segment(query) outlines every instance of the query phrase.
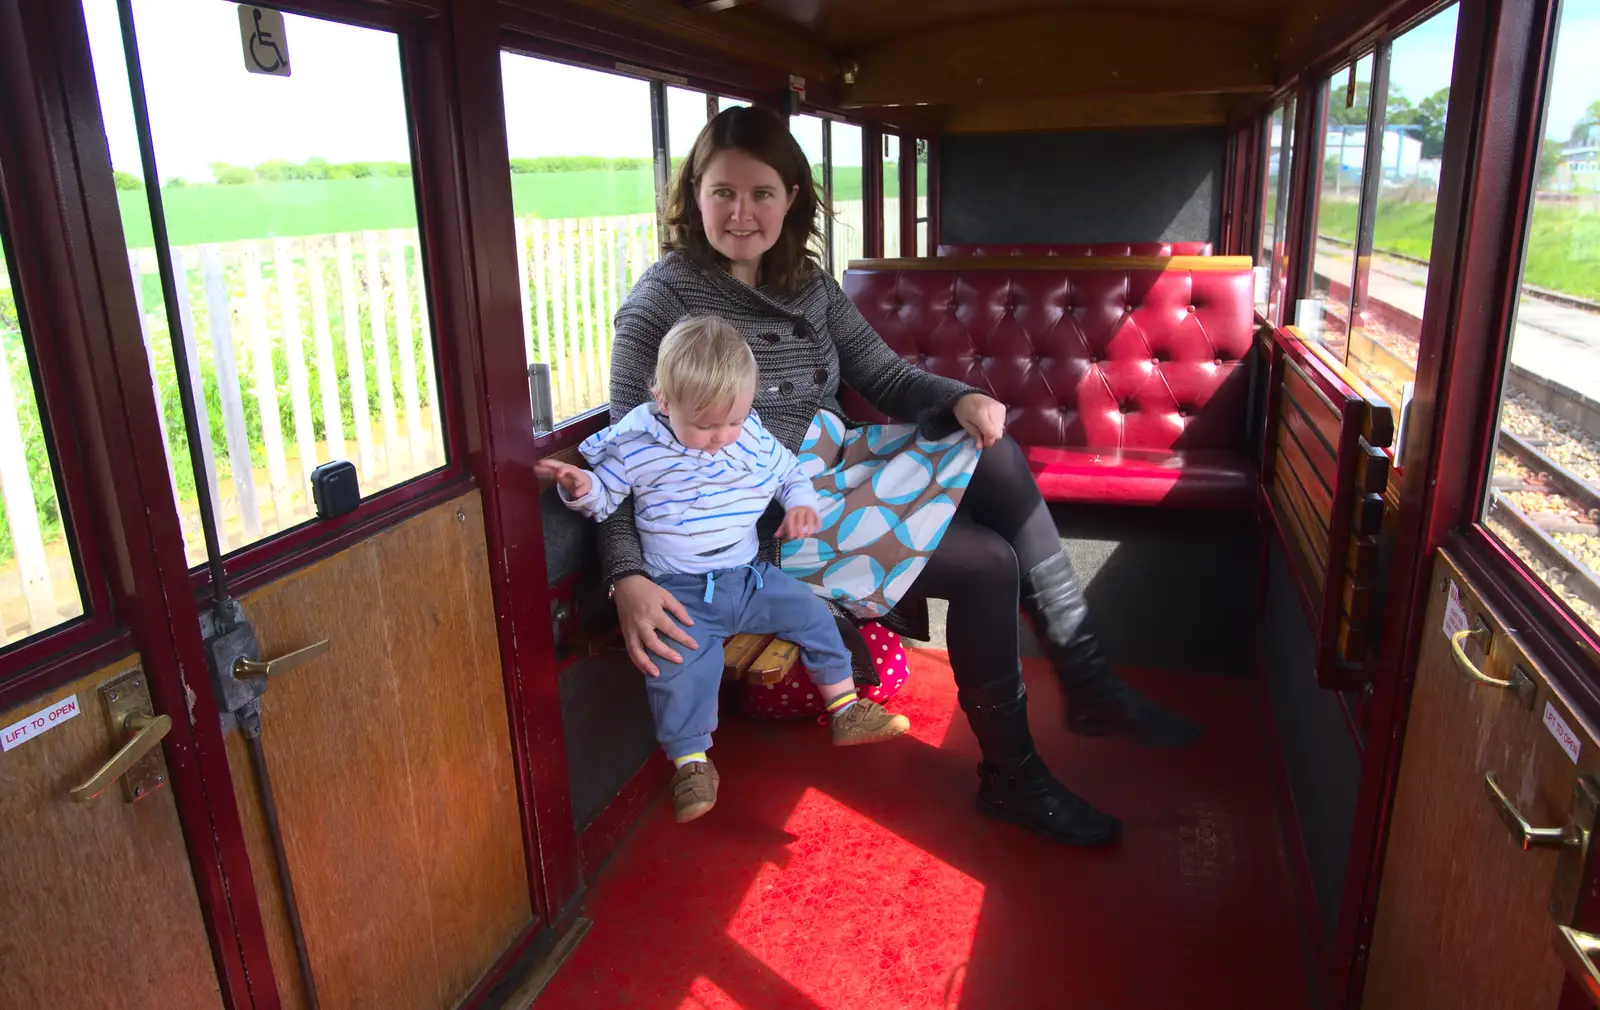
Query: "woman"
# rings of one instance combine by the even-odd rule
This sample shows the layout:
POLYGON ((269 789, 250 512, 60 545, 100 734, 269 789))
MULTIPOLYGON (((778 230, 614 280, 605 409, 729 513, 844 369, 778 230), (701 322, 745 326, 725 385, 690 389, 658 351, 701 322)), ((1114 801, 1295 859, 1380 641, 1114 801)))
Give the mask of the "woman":
MULTIPOLYGON (((949 600, 947 638, 959 699, 981 748, 979 810, 1069 845, 1104 845, 1120 836, 1120 823, 1069 791, 1045 767, 1030 738, 1019 655, 1018 602, 1029 615, 1065 688, 1068 728, 1083 735, 1123 735, 1157 748, 1188 745, 1200 728, 1154 705, 1116 677, 1085 624, 1087 605, 1019 446, 1004 435, 1005 407, 977 388, 915 369, 890 351, 816 259, 821 208, 808 161, 780 118, 761 109, 726 109, 703 129, 668 193, 668 255, 643 274, 617 314, 610 390, 613 423, 647 397, 658 346, 666 332, 686 314, 715 314, 732 322, 749 341, 761 374, 754 409, 772 433, 807 463, 830 512, 818 537, 783 545, 781 565, 851 617, 901 616, 933 597, 949 600), (842 381, 890 417, 916 424, 849 428, 836 398, 842 381)), ((678 661, 672 641, 694 648, 693 629, 678 602, 645 575, 630 502, 601 526, 602 559, 630 656, 641 671, 654 672, 651 654, 678 661)), ((763 558, 779 562, 771 515, 762 529, 763 558)))

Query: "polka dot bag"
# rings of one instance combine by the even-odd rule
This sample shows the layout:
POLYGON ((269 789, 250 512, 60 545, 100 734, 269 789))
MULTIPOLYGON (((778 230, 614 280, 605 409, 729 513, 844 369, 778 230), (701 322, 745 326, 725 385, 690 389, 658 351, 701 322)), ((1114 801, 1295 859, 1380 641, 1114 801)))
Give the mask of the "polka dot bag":
MULTIPOLYGON (((823 709, 820 697, 802 665, 797 663, 781 682, 766 686, 743 682, 738 683, 740 713, 749 718, 770 720, 820 715, 823 709)), ((860 696, 881 703, 895 696, 905 683, 909 671, 901 636, 874 621, 860 625, 860 636, 868 651, 879 683, 870 687, 862 685, 858 688, 860 696)))

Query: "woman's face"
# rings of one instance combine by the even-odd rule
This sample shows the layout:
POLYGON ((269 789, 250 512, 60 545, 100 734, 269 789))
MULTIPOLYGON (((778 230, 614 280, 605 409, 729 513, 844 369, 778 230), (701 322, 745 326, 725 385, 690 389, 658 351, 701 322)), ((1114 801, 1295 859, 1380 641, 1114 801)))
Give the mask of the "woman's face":
POLYGON ((743 150, 727 149, 719 152, 710 160, 700 178, 696 199, 710 246, 737 266, 754 267, 780 237, 785 216, 798 194, 798 187, 785 188, 777 170, 743 150))

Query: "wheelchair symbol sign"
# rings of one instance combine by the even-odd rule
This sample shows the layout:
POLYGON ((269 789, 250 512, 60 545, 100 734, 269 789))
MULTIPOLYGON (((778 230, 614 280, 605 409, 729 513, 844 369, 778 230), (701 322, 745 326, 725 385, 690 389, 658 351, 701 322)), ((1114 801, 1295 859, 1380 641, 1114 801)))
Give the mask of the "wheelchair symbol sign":
POLYGON ((290 66, 283 14, 273 9, 241 3, 238 7, 240 31, 245 67, 248 72, 264 75, 290 77, 290 66))

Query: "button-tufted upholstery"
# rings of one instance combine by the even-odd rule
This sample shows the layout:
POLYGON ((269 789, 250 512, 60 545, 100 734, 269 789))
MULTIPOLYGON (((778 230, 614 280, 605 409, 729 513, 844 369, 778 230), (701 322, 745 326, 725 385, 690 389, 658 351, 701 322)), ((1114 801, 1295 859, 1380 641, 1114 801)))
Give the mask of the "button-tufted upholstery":
MULTIPOLYGON (((1078 260, 954 264, 933 260, 891 262, 848 269, 843 287, 872 326, 898 354, 915 365, 983 388, 1008 406, 1008 431, 1027 451, 1042 493, 1052 500, 1194 507, 1251 507, 1257 472, 1245 446, 1252 332, 1252 275, 1248 258, 1228 258, 1127 261, 1123 268, 1078 260)), ((844 390, 842 404, 855 421, 887 421, 852 390, 844 390)))
POLYGON ((1213 248, 1210 242, 1103 242, 1097 243, 1047 244, 939 244, 936 254, 941 257, 984 257, 1007 256, 1032 258, 1053 257, 1157 256, 1162 257, 1200 255, 1212 256, 1213 248))

